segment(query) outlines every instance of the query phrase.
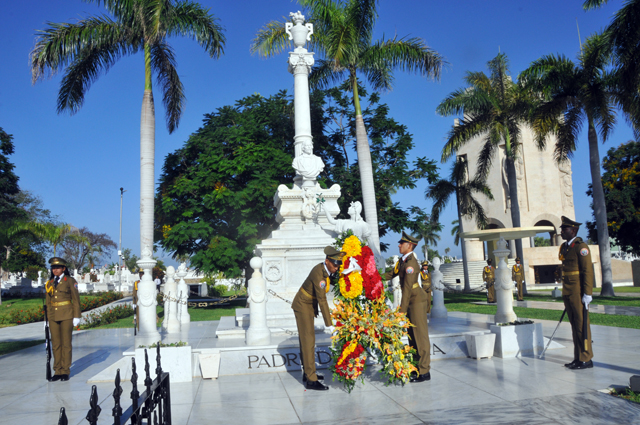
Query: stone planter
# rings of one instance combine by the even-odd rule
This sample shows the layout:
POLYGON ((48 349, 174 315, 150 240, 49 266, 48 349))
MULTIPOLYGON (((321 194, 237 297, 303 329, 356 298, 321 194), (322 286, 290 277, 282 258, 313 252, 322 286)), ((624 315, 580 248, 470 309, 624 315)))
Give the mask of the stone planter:
POLYGON ((524 355, 528 356, 532 356, 542 351, 544 347, 544 341, 541 323, 532 323, 534 324, 501 326, 493 325, 490 328, 491 332, 496 334, 496 339, 494 351, 494 355, 501 358, 515 357, 524 355))
MULTIPOLYGON (((161 365, 163 372, 170 372, 170 379, 171 383, 178 382, 192 382, 192 346, 184 346, 182 347, 161 347, 161 365)), ((145 365, 144 348, 136 348, 135 354, 137 373, 139 377, 138 382, 144 381, 145 377, 144 365, 145 365)), ((156 358, 157 348, 147 348, 151 378, 155 380, 155 370, 157 366, 156 358)))
POLYGON ((494 350, 496 339, 496 334, 494 333, 478 332, 474 333, 465 334, 467 349, 470 357, 478 360, 482 358, 491 358, 494 354, 494 350))

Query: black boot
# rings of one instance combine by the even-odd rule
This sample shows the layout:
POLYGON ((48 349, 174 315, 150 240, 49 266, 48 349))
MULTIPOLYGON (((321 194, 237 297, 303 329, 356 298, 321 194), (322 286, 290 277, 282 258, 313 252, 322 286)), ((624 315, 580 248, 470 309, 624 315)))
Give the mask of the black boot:
POLYGON ((320 391, 329 390, 329 387, 325 385, 318 381, 307 381, 306 384, 306 388, 310 390, 318 390, 320 391))
MULTIPOLYGON (((303 383, 308 381, 307 375, 304 372, 303 375, 302 381, 303 383)), ((317 378, 317 380, 324 380, 324 376, 319 374, 316 374, 317 378)))

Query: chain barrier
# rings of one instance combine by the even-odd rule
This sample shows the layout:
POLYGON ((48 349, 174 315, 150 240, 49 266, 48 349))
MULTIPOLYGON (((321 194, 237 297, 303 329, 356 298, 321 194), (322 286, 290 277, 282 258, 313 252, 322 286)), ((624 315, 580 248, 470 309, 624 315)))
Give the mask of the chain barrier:
POLYGON ((236 299, 240 296, 246 294, 246 288, 242 288, 239 293, 235 294, 231 296, 217 301, 197 302, 189 302, 187 307, 205 307, 223 304, 228 303, 236 299))
POLYGON ((292 301, 289 300, 284 298, 276 293, 276 292, 270 289, 268 289, 268 293, 284 301, 289 304, 292 304, 292 301))
POLYGON ((171 295, 166 294, 161 291, 158 291, 158 292, 162 297, 164 302, 165 301, 176 302, 176 303, 184 305, 187 305, 187 301, 180 301, 182 300, 169 296, 171 295))

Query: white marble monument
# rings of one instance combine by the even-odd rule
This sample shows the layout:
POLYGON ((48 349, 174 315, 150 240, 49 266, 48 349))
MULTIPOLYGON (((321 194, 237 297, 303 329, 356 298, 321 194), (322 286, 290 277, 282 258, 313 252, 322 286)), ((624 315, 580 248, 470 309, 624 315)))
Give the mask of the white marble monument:
POLYGON ((267 295, 266 284, 260 272, 263 263, 261 258, 255 257, 251 259, 250 264, 254 271, 252 276, 248 283, 248 298, 250 309, 250 322, 249 327, 246 332, 246 344, 252 346, 269 345, 271 342, 271 333, 267 325, 266 305, 268 300, 267 295))
POLYGON ((433 304, 430 315, 432 319, 447 319, 448 313, 444 303, 444 296, 443 291, 444 287, 443 280, 443 273, 439 270, 441 263, 441 259, 435 256, 432 260, 432 264, 434 268, 433 272, 431 274, 433 297, 433 304))

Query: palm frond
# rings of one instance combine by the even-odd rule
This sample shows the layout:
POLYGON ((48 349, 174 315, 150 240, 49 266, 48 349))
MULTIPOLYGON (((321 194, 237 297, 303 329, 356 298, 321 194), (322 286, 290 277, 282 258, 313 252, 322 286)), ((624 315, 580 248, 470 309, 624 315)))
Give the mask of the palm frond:
POLYGON ((190 37, 196 40, 201 47, 213 58, 219 58, 224 52, 224 48, 226 41, 223 28, 216 17, 198 3, 186 0, 184 1, 178 1, 167 18, 162 20, 162 26, 167 30, 167 36, 175 36, 177 35, 190 37))
POLYGON ((155 72, 163 94, 163 102, 165 109, 165 116, 169 133, 171 134, 178 126, 186 99, 184 92, 184 88, 177 73, 175 56, 172 48, 166 42, 160 42, 151 45, 151 67, 155 72))
MULTIPOLYGON (((276 21, 271 21, 265 25, 262 29, 260 29, 252 41, 250 50, 253 54, 257 53, 264 57, 270 57, 280 53, 290 46, 292 42, 289 39, 289 37, 285 30, 285 26, 284 22, 276 21)), ((285 21, 287 20, 283 17, 285 21)))
POLYGON ((343 83, 348 78, 346 74, 346 68, 338 69, 333 61, 323 60, 317 60, 309 76, 309 83, 312 88, 326 88, 331 85, 343 83))
POLYGON ((438 81, 440 77, 442 69, 446 62, 440 54, 427 46, 423 39, 417 38, 400 38, 396 37, 389 40, 382 39, 366 49, 363 55, 362 63, 371 64, 382 64, 393 69, 399 69, 406 72, 413 72, 420 75, 431 77, 438 81))

